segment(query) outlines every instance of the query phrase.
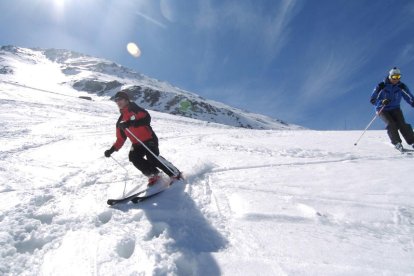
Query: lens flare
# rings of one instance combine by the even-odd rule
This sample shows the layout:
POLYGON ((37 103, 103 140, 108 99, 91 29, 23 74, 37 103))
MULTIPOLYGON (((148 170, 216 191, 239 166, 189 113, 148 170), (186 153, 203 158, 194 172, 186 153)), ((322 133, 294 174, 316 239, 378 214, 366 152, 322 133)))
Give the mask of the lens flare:
POLYGON ((141 51, 140 50, 136 44, 132 42, 131 42, 127 44, 127 50, 133 57, 137 58, 141 55, 141 51))

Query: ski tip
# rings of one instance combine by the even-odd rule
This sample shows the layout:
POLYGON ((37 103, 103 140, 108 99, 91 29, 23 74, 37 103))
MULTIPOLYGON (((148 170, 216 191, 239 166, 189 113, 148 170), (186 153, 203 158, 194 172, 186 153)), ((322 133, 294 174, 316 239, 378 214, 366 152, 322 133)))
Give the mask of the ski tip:
POLYGON ((108 199, 107 202, 108 205, 112 206, 114 203, 114 201, 110 199, 108 199))
POLYGON ((183 180, 185 179, 182 172, 179 172, 177 176, 173 176, 169 177, 173 180, 171 181, 179 180, 183 180))
POLYGON ((134 198, 130 200, 132 201, 131 202, 135 204, 139 203, 141 200, 140 198, 134 198))
POLYGON ((177 177, 178 180, 180 180, 184 179, 183 173, 181 172, 180 171, 177 177))

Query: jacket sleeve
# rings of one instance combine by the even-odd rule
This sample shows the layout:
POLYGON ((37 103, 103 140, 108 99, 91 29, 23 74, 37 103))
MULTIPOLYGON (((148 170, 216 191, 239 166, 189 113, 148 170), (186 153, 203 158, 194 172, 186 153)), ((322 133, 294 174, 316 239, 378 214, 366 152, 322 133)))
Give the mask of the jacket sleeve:
POLYGON ((126 136, 124 132, 124 131, 117 127, 116 129, 116 133, 117 139, 115 143, 113 145, 116 151, 118 151, 124 144, 126 140, 126 136))
POLYGON ((370 102, 371 104, 376 105, 376 103, 380 96, 380 94, 382 90, 385 86, 384 82, 382 82, 378 84, 374 89, 371 95, 370 102))
POLYGON ((405 101, 413 107, 414 107, 414 97, 411 93, 407 86, 403 83, 402 82, 399 86, 402 92, 402 95, 405 101))
POLYGON ((121 115, 118 120, 116 124, 116 141, 113 145, 113 146, 117 152, 123 146, 125 142, 127 137, 124 131, 118 127, 119 122, 122 120, 122 115, 121 115))

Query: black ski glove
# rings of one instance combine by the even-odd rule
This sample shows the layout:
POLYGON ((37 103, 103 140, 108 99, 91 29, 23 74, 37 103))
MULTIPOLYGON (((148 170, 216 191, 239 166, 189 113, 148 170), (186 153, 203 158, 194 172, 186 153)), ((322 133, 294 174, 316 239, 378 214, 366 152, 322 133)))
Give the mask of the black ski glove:
POLYGON ((371 98, 370 101, 371 104, 375 105, 376 101, 376 99, 375 98, 371 98))
POLYGON ((128 126, 129 128, 131 124, 130 121, 126 121, 122 122, 119 122, 117 125, 117 127, 123 130, 128 128, 128 126))
POLYGON ((391 102, 389 101, 391 100, 386 99, 382 100, 382 105, 386 106, 387 105, 391 102))
POLYGON ((112 146, 112 147, 104 152, 105 157, 109 158, 111 155, 115 150, 114 146, 112 146))

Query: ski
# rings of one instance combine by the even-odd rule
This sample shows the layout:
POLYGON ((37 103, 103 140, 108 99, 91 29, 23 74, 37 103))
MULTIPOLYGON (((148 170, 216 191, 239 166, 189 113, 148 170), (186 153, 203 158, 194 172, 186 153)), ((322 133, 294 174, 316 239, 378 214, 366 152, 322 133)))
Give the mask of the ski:
POLYGON ((413 155, 414 154, 414 150, 408 149, 403 149, 401 152, 401 154, 413 155))
POLYGON ((402 154, 410 154, 408 155, 414 154, 414 149, 399 148, 401 149, 395 148, 402 154))
POLYGON ((405 148, 400 144, 402 143, 397 143, 394 147, 396 150, 402 154, 406 154, 410 155, 414 154, 414 148, 411 148, 411 145, 410 148, 405 148))
POLYGON ((176 180, 174 179, 171 180, 161 179, 161 182, 155 184, 143 190, 123 198, 117 199, 109 199, 107 200, 107 204, 111 206, 116 204, 125 203, 131 201, 134 203, 137 203, 149 198, 150 198, 162 192, 168 188, 176 180))
POLYGON ((412 156, 414 155, 414 150, 410 150, 405 149, 401 150, 398 150, 398 151, 401 155, 412 156))
POLYGON ((111 206, 117 204, 127 202, 136 197, 144 193, 148 190, 148 188, 144 190, 143 190, 128 196, 120 199, 109 199, 107 200, 107 204, 111 206))
POLYGON ((168 185, 164 187, 160 190, 156 191, 152 193, 146 194, 142 196, 138 195, 130 200, 131 202, 135 204, 141 202, 145 200, 153 197, 161 193, 167 189, 168 189, 171 184, 172 186, 173 181, 171 181, 168 185))

